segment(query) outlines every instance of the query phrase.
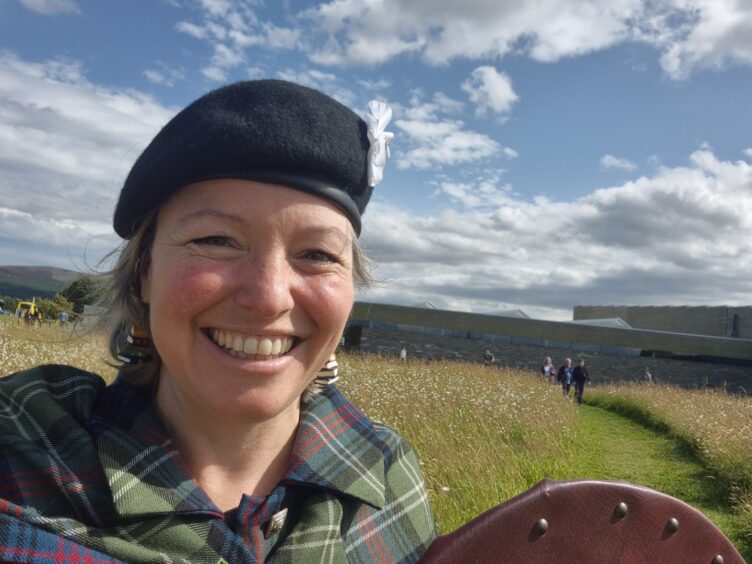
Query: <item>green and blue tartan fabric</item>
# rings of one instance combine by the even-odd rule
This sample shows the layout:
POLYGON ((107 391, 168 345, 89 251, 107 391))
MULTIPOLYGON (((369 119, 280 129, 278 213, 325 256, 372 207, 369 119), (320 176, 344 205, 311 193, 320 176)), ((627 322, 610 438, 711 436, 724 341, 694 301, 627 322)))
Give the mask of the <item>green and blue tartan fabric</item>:
POLYGON ((67 366, 49 364, 0 379, 0 561, 37 563, 170 562, 232 563, 241 562, 416 562, 436 535, 421 472, 412 450, 392 429, 373 423, 332 386, 304 405, 291 462, 280 483, 268 497, 243 496, 236 511, 224 515, 194 482, 161 421, 150 408, 150 395, 120 379, 108 387, 98 375, 67 366), (289 511, 280 531, 265 537, 271 517, 284 508, 289 511))

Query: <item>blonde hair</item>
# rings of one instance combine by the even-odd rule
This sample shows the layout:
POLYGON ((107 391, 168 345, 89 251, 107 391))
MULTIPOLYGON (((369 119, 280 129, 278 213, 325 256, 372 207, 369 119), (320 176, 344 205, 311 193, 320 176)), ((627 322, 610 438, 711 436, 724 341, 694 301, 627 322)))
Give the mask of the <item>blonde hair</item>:
MULTIPOLYGON (((151 249, 154 241, 159 210, 155 209, 144 216, 139 226, 130 239, 123 241, 120 246, 107 255, 103 262, 116 258, 115 263, 111 270, 104 273, 106 280, 106 287, 103 297, 99 302, 100 311, 97 327, 104 330, 108 336, 108 348, 116 367, 132 384, 156 387, 161 364, 161 359, 155 347, 151 343, 151 360, 130 366, 118 360, 118 354, 125 346, 132 327, 137 326, 149 328, 148 305, 143 302, 141 296, 141 276, 149 267, 151 249)), ((351 224, 349 228, 352 242, 352 254, 353 280, 356 287, 361 288, 372 284, 372 278, 369 271, 369 261, 351 224)), ((307 397, 321 391, 312 381, 305 395, 307 397)))

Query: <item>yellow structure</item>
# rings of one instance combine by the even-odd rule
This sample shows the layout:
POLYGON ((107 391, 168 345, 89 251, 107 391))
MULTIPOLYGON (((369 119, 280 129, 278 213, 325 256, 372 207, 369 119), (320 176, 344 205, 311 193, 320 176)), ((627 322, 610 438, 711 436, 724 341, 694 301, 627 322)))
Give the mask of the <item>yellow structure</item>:
POLYGON ((16 317, 24 318, 27 313, 34 315, 37 313, 38 309, 34 300, 30 302, 18 302, 16 312, 16 317))

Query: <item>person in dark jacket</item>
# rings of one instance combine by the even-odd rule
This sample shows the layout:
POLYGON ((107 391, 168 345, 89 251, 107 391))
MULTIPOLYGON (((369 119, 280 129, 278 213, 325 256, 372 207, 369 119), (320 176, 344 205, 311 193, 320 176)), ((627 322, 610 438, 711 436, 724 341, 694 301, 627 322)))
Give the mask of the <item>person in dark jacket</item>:
POLYGON ((586 367, 584 359, 579 359, 578 364, 573 370, 572 375, 572 379, 575 386, 575 393, 578 404, 582 404, 584 391, 585 383, 591 381, 586 367))
POLYGON ((565 358, 564 364, 559 369, 557 373, 557 380, 562 386, 562 393, 565 398, 569 397, 572 381, 573 371, 571 358, 565 358))

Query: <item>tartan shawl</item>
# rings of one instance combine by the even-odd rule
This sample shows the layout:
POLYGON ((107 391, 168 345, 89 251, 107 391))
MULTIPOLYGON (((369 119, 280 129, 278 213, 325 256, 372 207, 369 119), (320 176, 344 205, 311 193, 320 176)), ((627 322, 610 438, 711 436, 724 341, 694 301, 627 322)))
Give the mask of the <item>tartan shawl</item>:
POLYGON ((161 421, 150 407, 150 395, 119 378, 110 387, 97 375, 68 366, 45 365, 0 379, 0 560, 11 562, 56 563, 153 562, 416 562, 436 535, 420 467, 410 446, 390 428, 372 422, 333 386, 304 404, 290 464, 278 486, 266 497, 243 495, 236 511, 225 516, 211 501, 192 478, 161 421), (283 508, 289 511, 281 529, 269 535, 268 521, 283 508))

